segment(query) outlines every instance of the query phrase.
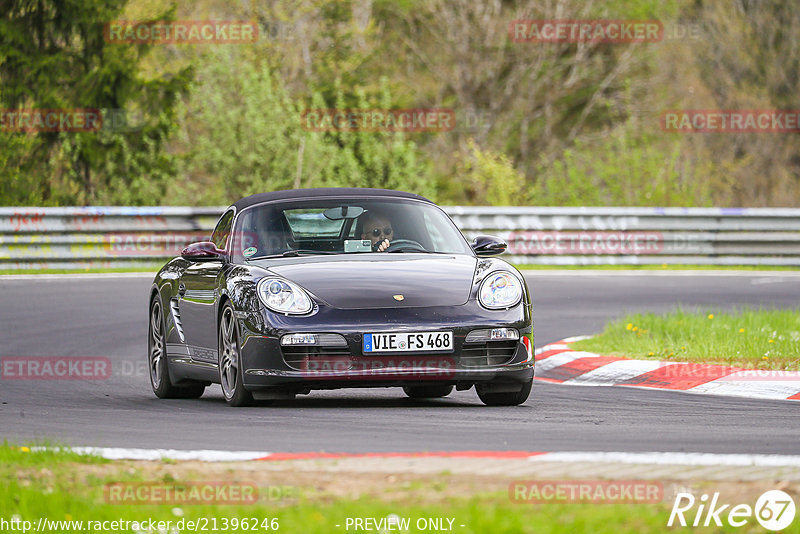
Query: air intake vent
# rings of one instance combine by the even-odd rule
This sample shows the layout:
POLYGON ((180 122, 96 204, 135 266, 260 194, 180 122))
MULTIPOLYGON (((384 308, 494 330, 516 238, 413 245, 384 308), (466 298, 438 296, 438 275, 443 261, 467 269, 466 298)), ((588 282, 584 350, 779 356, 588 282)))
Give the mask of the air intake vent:
POLYGON ((348 347, 323 347, 301 346, 282 346, 282 351, 284 360, 288 366, 298 370, 307 371, 342 370, 346 370, 350 368, 350 352, 348 347))
POLYGON ((176 298, 170 299, 170 307, 174 323, 181 342, 185 342, 185 339, 180 316, 178 301, 176 298))
POLYGON ((470 368, 484 367, 501 365, 507 363, 512 360, 516 351, 518 342, 515 340, 499 341, 470 344, 464 344, 461 352, 460 363, 461 367, 470 368))

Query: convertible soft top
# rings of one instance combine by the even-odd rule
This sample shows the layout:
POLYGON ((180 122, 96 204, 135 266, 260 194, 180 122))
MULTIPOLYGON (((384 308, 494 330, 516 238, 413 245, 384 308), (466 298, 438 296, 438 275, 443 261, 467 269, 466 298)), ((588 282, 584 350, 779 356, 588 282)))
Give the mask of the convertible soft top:
POLYGON ((232 204, 238 211, 253 205, 269 201, 308 198, 312 198, 347 196, 371 198, 378 197, 395 197, 416 199, 432 203, 429 199, 416 194, 399 191, 384 189, 362 188, 312 188, 308 189, 299 189, 281 190, 272 192, 260 193, 243 198, 232 204))

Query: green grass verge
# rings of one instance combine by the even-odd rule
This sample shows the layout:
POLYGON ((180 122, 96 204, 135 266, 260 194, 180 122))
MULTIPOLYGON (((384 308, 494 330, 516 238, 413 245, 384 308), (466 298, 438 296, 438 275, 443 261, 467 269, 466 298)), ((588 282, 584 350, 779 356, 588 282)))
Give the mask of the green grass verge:
POLYGON ((778 370, 800 370, 800 310, 740 310, 729 313, 721 313, 711 310, 701 312, 679 309, 664 315, 651 313, 629 315, 608 324, 602 333, 589 339, 572 344, 572 348, 614 356, 621 356, 639 359, 670 360, 731 365, 737 367, 778 370))
POLYGON ((17 446, 4 442, 0 447, 0 472, 5 477, 8 473, 9 468, 23 468, 50 467, 69 463, 96 464, 104 464, 108 461, 96 456, 77 454, 69 449, 45 443, 27 446, 17 446))
POLYGON ((788 266, 762 266, 748 265, 738 266, 694 265, 660 264, 638 265, 569 265, 565 266, 557 265, 525 264, 513 264, 518 270, 613 270, 617 271, 632 270, 653 270, 664 271, 703 270, 744 271, 800 271, 800 267, 788 266))
MULTIPOLYGON (((146 528, 123 527, 100 529, 87 522, 120 521, 171 521, 172 526, 164 532, 179 532, 173 528, 179 520, 204 522, 209 530, 215 521, 219 531, 239 520, 239 528, 227 528, 228 533, 243 531, 241 520, 247 520, 248 531, 271 532, 277 524, 279 532, 306 534, 344 532, 347 517, 385 518, 391 514, 411 518, 412 526, 407 532, 420 532, 412 525, 420 518, 454 518, 453 532, 466 533, 638 533, 663 532, 669 515, 668 504, 523 504, 511 502, 507 493, 486 493, 421 502, 413 497, 395 501, 372 497, 351 500, 340 498, 317 498, 300 493, 288 501, 262 502, 250 505, 123 505, 106 502, 104 485, 114 482, 137 482, 146 480, 139 469, 121 466, 114 462, 96 466, 85 464, 103 462, 95 459, 56 452, 35 452, 6 445, 0 449, 0 519, 30 521, 35 526, 41 517, 56 521, 83 521, 82 531, 73 524, 50 525, 49 532, 154 532, 146 528), (261 527, 271 525, 270 531, 261 527)), ((181 484, 168 476, 158 481, 181 484)), ((229 475, 232 481, 238 474, 233 470, 229 475)))
POLYGON ((135 273, 142 272, 155 274, 164 264, 144 264, 141 266, 106 268, 78 269, 32 269, 28 270, 8 269, 0 269, 0 275, 27 275, 50 274, 85 274, 108 273, 135 273))

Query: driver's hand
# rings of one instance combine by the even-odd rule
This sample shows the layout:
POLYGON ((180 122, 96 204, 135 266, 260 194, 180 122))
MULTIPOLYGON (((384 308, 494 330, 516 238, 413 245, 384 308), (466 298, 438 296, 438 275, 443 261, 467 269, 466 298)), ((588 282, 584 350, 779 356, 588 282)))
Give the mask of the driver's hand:
POLYGON ((384 239, 383 241, 377 243, 374 247, 375 251, 378 252, 382 252, 386 250, 390 245, 390 243, 388 239, 384 239))

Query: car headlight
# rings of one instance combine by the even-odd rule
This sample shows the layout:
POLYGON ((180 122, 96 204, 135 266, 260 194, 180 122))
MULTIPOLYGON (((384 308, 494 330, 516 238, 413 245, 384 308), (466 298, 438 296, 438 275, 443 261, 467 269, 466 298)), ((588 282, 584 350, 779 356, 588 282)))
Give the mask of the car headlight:
POLYGON ((286 280, 275 278, 268 278, 260 281, 257 287, 259 298, 266 307, 275 312, 287 314, 303 314, 308 313, 314 308, 310 297, 301 287, 294 283, 286 280))
POLYGON ((519 279, 508 271, 500 271, 489 274, 483 281, 479 289, 479 302, 485 307, 491 309, 500 309, 509 308, 516 305, 520 300, 522 296, 522 285, 519 279))

